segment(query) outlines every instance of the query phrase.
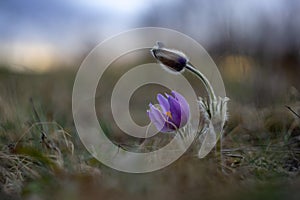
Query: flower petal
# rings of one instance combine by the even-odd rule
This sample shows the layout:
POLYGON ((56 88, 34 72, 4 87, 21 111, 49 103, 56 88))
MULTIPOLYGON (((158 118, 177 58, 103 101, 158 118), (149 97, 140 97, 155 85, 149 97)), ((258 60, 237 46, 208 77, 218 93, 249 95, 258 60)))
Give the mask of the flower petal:
POLYGON ((167 121, 166 121, 164 126, 162 130, 159 130, 164 133, 171 132, 175 132, 173 131, 177 130, 177 127, 173 124, 167 121))
POLYGON ((178 129, 180 127, 181 121, 181 108, 179 103, 173 96, 169 96, 168 99, 168 101, 170 105, 170 110, 172 117, 172 118, 168 120, 170 121, 176 125, 178 129))
POLYGON ((163 113, 167 113, 170 109, 170 106, 168 102, 167 97, 166 99, 163 95, 159 94, 157 95, 157 99, 161 107, 163 113))
POLYGON ((171 92, 173 96, 177 99, 180 104, 181 108, 181 114, 182 112, 181 119, 181 126, 184 126, 187 122, 189 120, 190 114, 190 110, 189 105, 185 98, 182 95, 175 91, 173 91, 171 92))
POLYGON ((155 107, 155 106, 150 103, 149 105, 150 109, 147 112, 149 117, 151 121, 156 127, 160 132, 163 128, 164 128, 166 120, 166 119, 159 109, 155 107))

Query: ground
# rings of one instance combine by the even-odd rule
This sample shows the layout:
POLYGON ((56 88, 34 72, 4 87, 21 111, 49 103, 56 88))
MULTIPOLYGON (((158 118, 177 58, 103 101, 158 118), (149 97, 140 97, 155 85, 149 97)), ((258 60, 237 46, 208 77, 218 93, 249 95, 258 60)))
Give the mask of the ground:
MULTIPOLYGON (((286 93, 286 100, 264 105, 255 105, 236 100, 238 90, 231 90, 229 106, 229 119, 226 125, 222 151, 218 148, 203 159, 199 159, 192 148, 173 164, 161 170, 144 174, 129 174, 117 171, 102 164, 91 156, 85 149, 79 139, 73 122, 71 106, 71 99, 73 83, 75 76, 75 70, 56 71, 43 74, 17 73, 1 69, 0 76, 0 193, 1 199, 130 199, 261 199, 298 199, 300 195, 299 189, 300 183, 300 132, 299 119, 286 105, 296 112, 299 107, 299 97, 297 93, 286 93)), ((232 83, 224 81, 229 88, 232 83)), ((116 137, 116 142, 121 141, 116 137)), ((100 105, 103 98, 100 98, 100 105)))

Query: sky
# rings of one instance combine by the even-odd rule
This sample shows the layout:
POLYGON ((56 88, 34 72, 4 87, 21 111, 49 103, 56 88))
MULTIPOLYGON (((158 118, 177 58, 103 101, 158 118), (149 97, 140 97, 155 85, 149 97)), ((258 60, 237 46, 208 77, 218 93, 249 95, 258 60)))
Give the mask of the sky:
POLYGON ((44 71, 56 65, 71 65, 78 64, 83 55, 89 51, 97 44, 105 39, 128 29, 146 26, 156 26, 174 29, 182 32, 194 38, 206 47, 219 42, 228 34, 238 43, 244 43, 249 47, 263 43, 269 47, 268 51, 276 49, 283 49, 284 45, 299 38, 300 30, 300 11, 300 3, 292 0, 245 0, 241 1, 229 0, 220 1, 216 0, 101 0, 53 0, 49 1, 33 0, 0 0, 0 62, 18 70, 29 69, 35 71, 44 71))
POLYGON ((132 0, 128 1, 120 0, 108 0, 103 1, 95 0, 67 0, 63 1, 59 0, 46 1, 34 0, 20 1, 22 0, 2 0, 0 3, 0 40, 1 44, 0 51, 0 57, 2 61, 7 61, 11 67, 35 69, 40 70, 44 70, 53 65, 58 61, 71 62, 67 58, 73 58, 75 54, 80 54, 86 48, 90 48, 89 46, 85 47, 85 45, 93 44, 101 41, 105 38, 130 28, 134 28, 134 24, 139 20, 139 16, 148 9, 150 0, 132 0))

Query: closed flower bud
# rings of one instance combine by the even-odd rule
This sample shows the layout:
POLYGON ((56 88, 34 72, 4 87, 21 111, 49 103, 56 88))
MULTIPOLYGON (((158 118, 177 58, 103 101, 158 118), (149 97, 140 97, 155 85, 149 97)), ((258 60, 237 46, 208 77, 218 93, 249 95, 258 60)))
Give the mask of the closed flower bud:
POLYGON ((165 48, 163 44, 161 42, 157 42, 157 45, 152 48, 151 51, 151 52, 153 56, 162 66, 168 68, 166 69, 171 69, 171 71, 181 73, 184 69, 188 62, 188 60, 187 56, 183 53, 179 51, 165 48))

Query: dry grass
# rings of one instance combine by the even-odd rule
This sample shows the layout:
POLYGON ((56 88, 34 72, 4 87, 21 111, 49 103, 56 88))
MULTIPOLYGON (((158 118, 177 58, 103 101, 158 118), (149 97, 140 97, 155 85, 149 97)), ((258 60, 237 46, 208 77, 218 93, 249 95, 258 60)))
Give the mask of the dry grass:
POLYGON ((292 199, 299 197, 298 189, 300 182, 299 174, 300 170, 300 119, 284 106, 289 105, 297 114, 299 107, 299 98, 259 109, 255 106, 241 104, 232 100, 229 104, 229 110, 230 114, 225 133, 222 152, 222 161, 220 155, 220 149, 216 152, 212 152, 205 159, 199 160, 192 149, 169 167, 149 174, 127 174, 119 172, 104 166, 88 154, 78 138, 72 121, 71 106, 71 94, 73 74, 23 75, 7 73, 1 75, 0 106, 0 194, 2 198, 53 199, 142 199, 222 199, 261 198, 280 199, 284 197, 292 199))

